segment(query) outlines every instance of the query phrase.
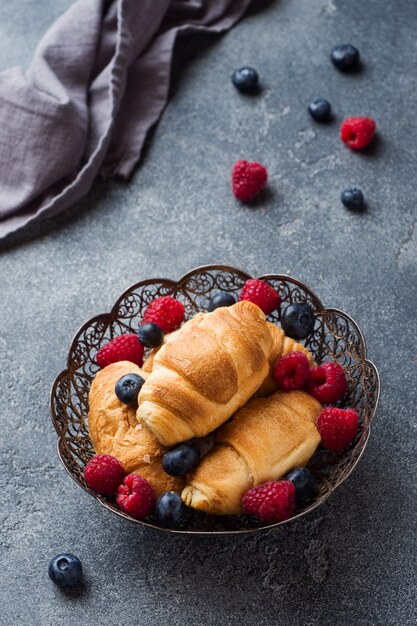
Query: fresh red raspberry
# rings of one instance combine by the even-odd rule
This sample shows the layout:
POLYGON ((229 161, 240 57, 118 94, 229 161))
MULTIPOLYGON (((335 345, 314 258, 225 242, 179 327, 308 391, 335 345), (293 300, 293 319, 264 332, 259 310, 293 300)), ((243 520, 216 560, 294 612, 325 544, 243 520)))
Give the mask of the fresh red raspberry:
POLYGON ((282 357, 275 365, 273 376, 275 380, 281 389, 288 390, 301 389, 306 382, 309 374, 309 362, 307 357, 303 352, 296 351, 282 357))
POLYGON ((353 408, 346 409, 342 409, 335 407, 325 407, 321 412, 317 420, 317 427, 321 436, 322 444, 329 450, 335 452, 341 451, 351 443, 358 431, 358 426, 359 418, 357 413, 353 408))
POLYGON ((345 143, 353 150, 360 150, 368 146, 372 139, 376 128, 376 123, 372 118, 366 117, 351 117, 343 121, 340 128, 340 134, 341 140, 345 143))
POLYGON ((117 503, 121 509, 135 519, 141 519, 149 515, 153 512, 155 505, 155 494, 153 489, 147 480, 135 473, 132 473, 125 477, 124 482, 118 487, 117 503))
POLYGON ((339 363, 335 362, 325 362, 318 366, 312 367, 309 371, 308 377, 305 388, 307 392, 311 394, 318 401, 323 404, 331 404, 342 398, 345 394, 348 388, 346 378, 343 369, 339 363))
POLYGON ((134 334, 128 333, 114 338, 99 350, 96 357, 96 361, 99 366, 103 368, 112 363, 120 361, 129 361, 141 366, 143 362, 144 348, 140 342, 138 336, 134 334))
POLYGON ((277 308, 281 302, 281 297, 269 284, 264 281, 257 279, 248 279, 242 289, 239 300, 246 300, 255 304, 267 315, 277 308))
POLYGON ((178 328, 184 320, 185 308, 181 302, 170 296, 165 296, 153 300, 147 307, 144 313, 141 323, 142 324, 149 322, 157 324, 166 333, 172 332, 178 328))
POLYGON ((115 457, 108 455, 96 455, 88 462, 84 469, 84 475, 87 485, 102 495, 111 496, 116 492, 118 487, 124 479, 125 471, 121 464, 115 457))
POLYGON ((248 490, 243 496, 242 503, 245 512, 256 516, 266 523, 274 523, 286 520, 294 515, 296 508, 296 491, 293 483, 286 480, 269 481, 248 490))
POLYGON ((245 160, 238 160, 235 164, 232 171, 232 189, 233 193, 238 200, 246 202, 254 198, 261 190, 265 185, 267 181, 268 175, 266 168, 262 165, 256 162, 249 162, 245 160))

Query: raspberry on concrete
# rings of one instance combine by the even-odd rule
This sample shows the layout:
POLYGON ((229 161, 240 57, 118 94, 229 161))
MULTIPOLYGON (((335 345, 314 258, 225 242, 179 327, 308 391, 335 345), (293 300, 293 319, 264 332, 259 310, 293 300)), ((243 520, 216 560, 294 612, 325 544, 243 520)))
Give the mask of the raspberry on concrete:
POLYGON ((262 165, 256 162, 249 162, 245 160, 238 160, 235 164, 232 171, 232 189, 233 193, 238 200, 245 202, 252 200, 262 189, 267 182, 268 176, 266 168, 262 165))
POLYGON ((372 118, 366 117, 352 117, 344 120, 340 128, 340 135, 341 139, 347 146, 353 150, 359 150, 363 149, 369 145, 374 135, 376 127, 376 123, 372 118))

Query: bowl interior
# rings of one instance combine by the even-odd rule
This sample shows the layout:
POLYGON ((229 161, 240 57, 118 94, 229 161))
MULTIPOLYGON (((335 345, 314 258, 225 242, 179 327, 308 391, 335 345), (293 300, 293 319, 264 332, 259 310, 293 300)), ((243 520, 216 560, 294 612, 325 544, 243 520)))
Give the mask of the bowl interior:
MULTIPOLYGON (((96 495, 85 483, 83 473, 84 466, 94 454, 88 431, 88 396, 91 383, 98 369, 95 358, 100 348, 112 338, 126 332, 136 332, 144 309, 155 298, 166 295, 176 296, 185 306, 187 320, 199 311, 206 310, 211 297, 222 290, 238 295, 249 275, 237 269, 223 266, 206 266, 190 272, 177 282, 166 279, 149 279, 133 285, 120 296, 110 313, 97 316, 84 324, 74 338, 69 351, 67 367, 56 379, 51 394, 52 420, 59 436, 58 449, 61 460, 71 477, 103 505, 117 514, 139 524, 159 528, 158 523, 152 519, 141 521, 133 520, 119 509, 114 502, 96 495)), ((320 446, 308 466, 315 476, 317 484, 316 498, 289 520, 280 524, 288 523, 320 505, 351 472, 360 458, 368 439, 379 396, 379 378, 375 366, 366 359, 365 341, 357 324, 345 313, 336 309, 325 309, 319 299, 306 285, 288 276, 271 274, 259 277, 268 281, 282 296, 281 311, 292 302, 308 302, 316 313, 316 323, 314 333, 304 341, 318 363, 327 360, 336 360, 343 366, 349 385, 349 393, 338 405, 355 407, 360 417, 360 427, 357 437, 349 449, 340 454, 328 453, 320 446)), ((191 511, 182 527, 171 532, 203 534, 224 534, 250 532, 272 527, 245 516, 211 516, 191 511)), ((269 321, 279 324, 281 312, 277 311, 268 316, 269 321)))

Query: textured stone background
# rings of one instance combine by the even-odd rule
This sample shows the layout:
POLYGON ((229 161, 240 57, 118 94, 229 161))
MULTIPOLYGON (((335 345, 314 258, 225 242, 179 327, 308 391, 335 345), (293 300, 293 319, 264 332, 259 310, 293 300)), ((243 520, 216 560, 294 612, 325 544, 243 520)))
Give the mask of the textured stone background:
MULTIPOLYGON (((376 0, 278 0, 262 4, 225 37, 193 41, 179 45, 170 103, 141 165, 130 184, 98 184, 88 199, 76 207, 76 217, 21 239, 1 257, 0 400, 1 440, 1 623, 10 626, 118 624, 123 625, 291 626, 410 625, 416 623, 415 419, 416 411, 416 212, 415 208, 417 55, 417 11, 414 0, 383 2, 376 0), (68 478, 55 453, 56 436, 49 419, 49 389, 56 374, 62 369, 71 336, 84 320, 108 309, 121 291, 142 278, 163 275, 176 278, 192 267, 207 262, 233 263, 252 273, 287 272, 311 284, 326 304, 343 308, 360 322, 368 341, 369 354, 380 369, 383 391, 379 413, 368 449, 356 472, 317 513, 278 532, 241 540, 173 538, 137 528, 104 511, 68 478), (229 171, 236 158, 259 159, 270 168, 270 190, 254 208, 241 207, 230 194, 229 171), (56 552, 71 550, 83 560, 88 584, 79 597, 61 594, 47 579, 47 562, 56 552), (379 123, 379 141, 363 155, 350 153, 338 140, 338 122, 350 114, 372 114, 379 123), (333 69, 327 57, 333 45, 347 40, 357 44, 364 57, 364 72, 345 77, 333 69), (265 89, 259 98, 242 98, 229 83, 230 71, 247 62, 259 68, 265 89), (336 123, 325 127, 312 124, 306 112, 307 101, 316 96, 328 97, 337 115, 336 123), (350 214, 340 205, 339 194, 346 185, 361 185, 370 203, 364 216, 350 214)), ((0 7, 0 67, 27 63, 39 37, 72 0, 2 0, 0 7)))

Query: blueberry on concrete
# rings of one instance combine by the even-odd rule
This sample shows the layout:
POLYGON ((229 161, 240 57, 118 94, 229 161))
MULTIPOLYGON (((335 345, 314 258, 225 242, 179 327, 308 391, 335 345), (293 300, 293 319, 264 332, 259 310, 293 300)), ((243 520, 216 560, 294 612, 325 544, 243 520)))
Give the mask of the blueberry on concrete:
POLYGON ((259 79, 258 72, 254 68, 250 67, 242 67, 242 68, 235 70, 232 75, 232 83, 240 92, 245 93, 254 93, 258 90, 259 84, 259 79))
POLYGON ((68 553, 56 555, 49 563, 48 572, 50 578, 55 584, 61 588, 65 588, 75 586, 81 581, 82 575, 82 565, 80 560, 75 556, 68 553))
POLYGON ((342 192, 341 196, 341 200, 344 206, 349 209, 356 211, 360 211, 364 210, 365 206, 365 201, 364 196, 361 190, 357 188, 347 188, 342 192))
POLYGON ((308 111, 314 120, 320 122, 328 122, 331 118, 331 105, 326 99, 320 98, 311 102, 308 107, 308 111))
POLYGON ((358 49, 354 46, 350 44, 341 44, 334 47, 331 54, 331 59, 334 65, 340 70, 346 72, 354 71, 358 69, 360 64, 360 54, 358 49))

